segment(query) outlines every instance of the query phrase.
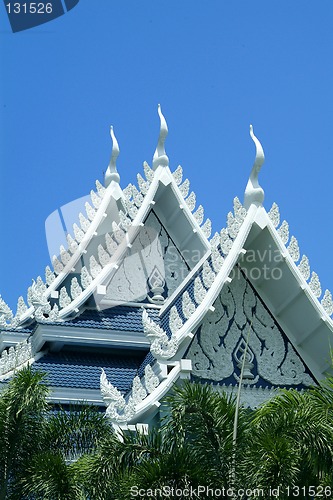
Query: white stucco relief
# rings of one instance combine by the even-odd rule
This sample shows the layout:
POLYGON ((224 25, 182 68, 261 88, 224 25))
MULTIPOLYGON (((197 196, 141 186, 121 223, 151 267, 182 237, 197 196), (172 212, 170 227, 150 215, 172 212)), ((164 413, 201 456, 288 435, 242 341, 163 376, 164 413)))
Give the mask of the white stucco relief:
POLYGON ((237 382, 240 371, 240 362, 243 356, 245 343, 249 332, 249 340, 247 357, 245 365, 244 384, 255 384, 261 378, 274 385, 310 385, 315 382, 305 371, 305 367, 289 341, 285 341, 276 323, 252 288, 241 274, 238 279, 234 279, 231 284, 225 286, 214 304, 215 312, 208 312, 189 350, 188 356, 193 362, 193 375, 206 379, 220 382, 232 376, 237 382))

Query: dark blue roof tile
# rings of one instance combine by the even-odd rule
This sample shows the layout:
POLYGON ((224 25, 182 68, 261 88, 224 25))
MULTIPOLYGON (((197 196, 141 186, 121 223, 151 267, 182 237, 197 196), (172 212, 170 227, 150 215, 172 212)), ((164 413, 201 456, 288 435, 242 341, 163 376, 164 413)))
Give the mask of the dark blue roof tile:
POLYGON ((116 354, 111 354, 67 351, 61 351, 58 353, 48 353, 33 364, 33 369, 38 369, 44 371, 47 375, 47 381, 50 386, 63 387, 95 389, 99 389, 100 383, 101 367, 105 370, 108 380, 120 390, 125 393, 131 388, 133 379, 137 373, 143 361, 146 356, 146 352, 140 353, 116 354))
MULTIPOLYGON (((142 319, 142 309, 138 307, 124 306, 116 306, 111 308, 100 311, 87 309, 74 319, 63 322, 61 325, 88 328, 95 328, 115 330, 138 332, 143 332, 142 319)), ((149 316, 155 321, 159 321, 158 316, 159 310, 154 308, 149 308, 149 316)))

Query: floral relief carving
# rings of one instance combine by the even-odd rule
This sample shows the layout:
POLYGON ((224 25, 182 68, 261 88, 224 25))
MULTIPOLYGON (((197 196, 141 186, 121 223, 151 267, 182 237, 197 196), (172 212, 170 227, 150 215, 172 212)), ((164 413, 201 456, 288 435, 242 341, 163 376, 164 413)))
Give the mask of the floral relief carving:
POLYGON ((101 199, 96 193, 95 191, 91 190, 90 193, 91 200, 93 204, 93 206, 97 209, 98 209, 100 205, 102 200, 101 199))
POLYGON ((96 210, 92 207, 91 206, 87 201, 85 204, 85 206, 86 212, 89 220, 92 221, 94 218, 96 214, 96 210))
POLYGON ((231 238, 235 239, 238 234, 241 224, 233 215, 230 211, 227 216, 227 226, 228 234, 229 234, 231 238))
POLYGON ((277 232, 281 238, 282 242, 286 245, 289 239, 289 224, 284 220, 281 225, 277 232))
POLYGON ((181 194, 184 197, 182 198, 186 198, 188 194, 190 186, 189 180, 187 178, 179 187, 181 194))
POLYGON ((96 183, 96 188, 99 196, 101 197, 99 198, 103 198, 104 194, 105 194, 106 188, 101 184, 99 180, 96 180, 95 185, 96 183))
POLYGON ((118 246, 116 242, 114 240, 110 235, 111 234, 106 233, 105 238, 106 242, 106 246, 109 253, 111 256, 117 250, 118 246))
POLYGON ((11 371, 16 369, 34 357, 35 353, 33 349, 30 341, 26 339, 15 346, 15 347, 11 346, 8 351, 6 350, 3 351, 0 358, 0 376, 6 374, 11 371))
POLYGON ((142 205, 143 200, 143 196, 142 195, 134 185, 132 185, 132 192, 133 200, 135 204, 138 208, 142 205))
POLYGON ((237 221, 241 224, 242 224, 245 219, 247 212, 246 210, 239 200, 238 197, 235 197, 233 203, 234 214, 237 221))
POLYGON ((118 389, 109 382, 107 378, 104 370, 102 368, 102 372, 100 380, 100 386, 101 392, 104 402, 107 407, 106 412, 106 416, 112 420, 118 423, 126 422, 130 420, 135 413, 135 403, 131 395, 127 403, 124 397, 118 389))
POLYGON ((193 211, 195 207, 196 203, 196 196, 194 192, 192 191, 188 197, 187 197, 185 201, 186 201, 186 205, 187 205, 190 211, 193 211))
POLYGON ((169 327, 172 333, 176 333, 183 325, 183 322, 178 313, 176 306, 172 306, 171 310, 170 308, 169 323, 169 327))
POLYGON ((333 304, 332 295, 330 291, 326 289, 323 297, 321 301, 321 305, 322 305, 326 313, 330 316, 333 314, 333 304))
POLYGON ((82 228, 81 230, 75 222, 73 225, 73 230, 75 238, 78 243, 81 243, 84 238, 84 231, 83 233, 82 228))
POLYGON ((148 182, 151 183, 153 180, 154 176, 154 172, 151 167, 150 167, 146 161, 143 163, 143 167, 145 175, 145 176, 148 182))
POLYGON ((124 238, 125 234, 125 233, 116 222, 113 221, 112 223, 113 237, 118 244, 121 243, 124 238))
POLYGON ((290 240, 290 242, 287 248, 288 251, 293 260, 296 262, 299 260, 300 256, 299 246, 297 240, 293 235, 290 240))
POLYGON ((268 215, 273 224, 274 227, 277 228, 280 222, 280 216, 279 209, 278 205, 274 202, 271 208, 268 213, 268 215))
POLYGON ((5 328, 10 325, 10 321, 11 322, 13 318, 13 314, 10 308, 0 295, 0 327, 5 328))
POLYGON ((84 289, 88 288, 92 282, 92 278, 90 274, 85 266, 83 266, 81 270, 81 284, 83 288, 84 289))
POLYGON ((194 211, 193 215, 197 223, 200 225, 202 224, 204 217, 204 210, 202 206, 203 205, 199 205, 199 206, 195 212, 194 211))
POLYGON ((232 241, 229 236, 227 229, 223 228, 220 233, 220 243, 222 251, 224 255, 228 255, 228 254, 232 247, 233 242, 232 241))
POLYGON ((45 271, 45 279, 47 284, 50 285, 52 284, 56 277, 54 273, 51 270, 49 266, 46 266, 45 271))
POLYGON ((90 226, 90 222, 80 211, 79 216, 80 225, 82 230, 82 231, 87 232, 90 226))
POLYGON ((301 273, 303 277, 306 281, 309 279, 310 275, 310 270, 309 259, 306 257, 308 256, 303 255, 301 260, 298 266, 298 268, 301 273))
POLYGON ((130 201, 133 195, 133 185, 130 183, 126 186, 127 187, 123 189, 123 193, 125 197, 128 201, 130 201))
POLYGON ((202 274, 202 279, 205 286, 208 290, 210 288, 214 281, 216 276, 211 267, 208 261, 205 261, 203 265, 202 274))
POLYGON ((178 186, 181 184, 183 176, 183 171, 181 166, 179 165, 175 171, 174 171, 172 175, 173 175, 175 181, 178 186))
POLYGON ((78 243, 74 240, 70 234, 67 234, 66 239, 67 239, 68 247, 69 251, 73 254, 78 248, 78 243))
POLYGON ((188 292, 186 290, 183 294, 182 299, 182 307, 183 313, 186 319, 190 318, 195 311, 196 308, 194 303, 192 301, 188 292))
POLYGON ((312 271, 311 278, 311 279, 309 283, 309 286, 311 290, 318 299, 321 296, 322 292, 320 281, 318 276, 317 273, 313 272, 312 271))
POLYGON ((103 268, 99 265, 94 256, 91 256, 89 261, 90 265, 90 273, 93 278, 96 278, 101 271, 102 269, 103 268))
POLYGON ((103 247, 100 243, 98 246, 98 257, 100 264, 104 267, 110 262, 111 258, 109 254, 103 247))
POLYGON ((221 254, 218 248, 216 247, 212 247, 211 256, 211 261, 213 269, 216 274, 220 271, 223 265, 224 259, 221 254))
POLYGON ((156 359, 163 360, 171 359, 176 353, 178 349, 178 342, 174 336, 172 335, 170 339, 168 337, 165 331, 149 317, 147 311, 143 308, 142 319, 144 333, 147 337, 151 345, 150 350, 152 354, 156 359))
POLYGON ((138 173, 137 175, 138 185, 140 190, 143 195, 145 195, 148 191, 150 184, 149 182, 145 181, 141 175, 141 174, 138 173))
POLYGON ((138 212, 138 208, 135 206, 134 202, 129 200, 126 197, 125 200, 125 204, 128 216, 133 220, 136 216, 138 212))
POLYGON ((202 302, 205 297, 207 293, 207 291, 205 287, 203 285, 200 276, 197 276, 194 281, 194 298, 198 305, 202 302))
POLYGON ((64 267, 62 263, 60 262, 56 256, 53 256, 52 262, 53 264, 54 271, 56 274, 60 274, 63 271, 64 267))
POLYGON ((308 386, 314 383, 310 375, 306 373, 304 364, 294 350, 291 344, 284 338, 273 318, 267 310, 244 277, 240 275, 238 279, 234 279, 230 284, 224 286, 220 294, 214 303, 214 312, 207 313, 193 340, 188 356, 192 359, 194 375, 204 379, 221 382, 226 379, 239 380, 240 368, 246 340, 249 339, 247 357, 246 383, 252 385, 258 382, 259 377, 274 385, 295 385, 302 384, 308 386))
POLYGON ((77 298, 82 293, 82 289, 78 282, 78 281, 76 277, 73 277, 71 281, 71 291, 70 289, 71 296, 73 300, 77 298))
POLYGON ((202 230, 206 238, 208 239, 211 235, 212 228, 211 221, 208 217, 205 222, 201 227, 202 230))
POLYGON ((18 298, 17 307, 16 317, 19 318, 26 312, 28 308, 22 296, 21 296, 18 298))
POLYGON ((148 364, 145 368, 144 382, 147 391, 150 395, 159 385, 159 379, 155 374, 151 366, 148 364))
POLYGON ((66 265, 70 260, 71 258, 71 255, 66 250, 62 244, 60 247, 60 258, 65 267, 66 265))
POLYGON ((126 232, 131 227, 132 223, 130 218, 126 216, 124 212, 121 210, 120 209, 119 214, 120 223, 122 227, 126 232))
POLYGON ((71 303, 71 299, 67 292, 66 288, 64 287, 63 286, 60 290, 59 300, 59 304, 61 308, 65 308, 66 307, 71 303))

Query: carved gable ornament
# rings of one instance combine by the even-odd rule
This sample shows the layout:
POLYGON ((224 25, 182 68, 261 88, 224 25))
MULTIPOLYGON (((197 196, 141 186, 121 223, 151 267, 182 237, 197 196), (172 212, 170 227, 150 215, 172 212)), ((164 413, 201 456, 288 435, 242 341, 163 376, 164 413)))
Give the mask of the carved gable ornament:
POLYGON ((315 383, 302 361, 276 322, 252 287, 246 280, 240 271, 230 284, 224 286, 214 305, 215 311, 207 313, 193 340, 187 355, 192 361, 194 377, 218 383, 236 384, 239 380, 247 338, 249 339, 244 366, 243 384, 247 385, 260 386, 309 386, 315 383))

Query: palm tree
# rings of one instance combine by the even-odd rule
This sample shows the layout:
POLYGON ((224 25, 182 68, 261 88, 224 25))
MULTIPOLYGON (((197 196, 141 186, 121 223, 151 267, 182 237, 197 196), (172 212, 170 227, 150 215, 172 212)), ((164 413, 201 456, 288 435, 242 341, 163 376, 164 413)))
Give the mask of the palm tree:
MULTIPOLYGON (((239 408, 236 443, 234 436, 236 405, 235 399, 206 385, 186 382, 175 388, 161 405, 162 424, 150 430, 148 435, 137 432, 124 431, 120 436, 115 434, 103 414, 90 407, 82 405, 80 410, 54 410, 46 402, 48 391, 43 375, 28 368, 17 373, 0 397, 0 499, 19 500, 84 500, 124 500, 141 490, 140 498, 152 498, 153 489, 161 489, 165 499, 175 497, 171 490, 195 490, 199 485, 213 489, 237 487, 263 490, 265 498, 272 498, 269 489, 279 488, 279 499, 292 498, 294 492, 298 498, 313 498, 313 488, 333 486, 333 379, 328 379, 324 384, 301 393, 295 390, 285 390, 255 411, 250 411, 239 408)), ((326 489, 325 498, 331 497, 326 489)))
POLYGON ((46 398, 48 391, 46 385, 42 383, 42 376, 39 372, 33 373, 28 368, 19 372, 0 397, 0 500, 22 497, 21 481, 24 476, 26 467, 38 448, 43 436, 47 406, 46 398))
MULTIPOLYGON (((76 464, 77 476, 84 486, 87 497, 99 500, 108 500, 130 498, 132 493, 141 492, 140 498, 152 498, 153 490, 161 490, 164 498, 173 498, 172 490, 186 490, 195 489, 199 486, 215 487, 230 486, 230 481, 235 479, 233 465, 238 456, 233 444, 233 431, 235 411, 235 402, 233 398, 213 390, 210 386, 186 382, 182 385, 174 388, 173 393, 168 397, 163 405, 165 409, 161 427, 150 429, 148 436, 137 432, 123 432, 121 439, 104 440, 96 452, 81 458, 76 464)), ((239 416, 239 453, 245 444, 246 423, 248 419, 247 412, 241 409, 239 416)))
POLYGON ((111 426, 101 413, 91 406, 83 405, 78 409, 63 410, 59 408, 55 411, 47 402, 48 388, 43 374, 28 367, 19 371, 13 378, 0 396, 0 499, 20 500, 25 499, 76 499, 83 498, 73 472, 73 462, 84 453, 91 453, 102 438, 110 438, 113 433, 111 426))
MULTIPOLYGON (((294 494, 303 498, 314 498, 313 491, 321 491, 320 486, 333 487, 333 384, 331 378, 323 385, 312 388, 303 393, 293 390, 285 390, 265 404, 255 412, 248 435, 249 439, 244 459, 241 464, 244 476, 249 477, 248 486, 254 488, 261 488, 267 493, 270 488, 280 489, 280 498, 290 498, 294 494)), ((331 498, 330 494, 326 497, 331 498)))

